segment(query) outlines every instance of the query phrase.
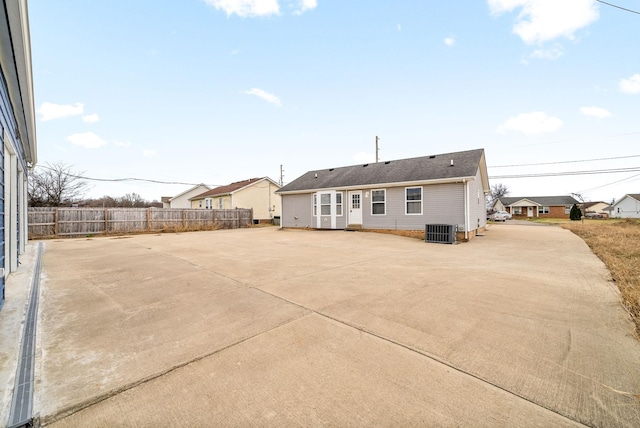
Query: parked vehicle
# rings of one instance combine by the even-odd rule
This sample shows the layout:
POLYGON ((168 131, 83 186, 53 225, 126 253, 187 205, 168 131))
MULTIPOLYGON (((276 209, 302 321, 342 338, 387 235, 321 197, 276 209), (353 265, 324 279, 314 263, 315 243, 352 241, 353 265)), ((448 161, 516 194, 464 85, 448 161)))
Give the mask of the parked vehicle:
POLYGON ((509 213, 505 211, 499 211, 496 213, 503 213, 506 218, 506 220, 510 220, 512 217, 513 216, 509 213))
POLYGON ((503 221, 503 222, 507 220, 507 217, 505 212, 501 212, 499 211, 492 214, 490 220, 495 221, 503 221))

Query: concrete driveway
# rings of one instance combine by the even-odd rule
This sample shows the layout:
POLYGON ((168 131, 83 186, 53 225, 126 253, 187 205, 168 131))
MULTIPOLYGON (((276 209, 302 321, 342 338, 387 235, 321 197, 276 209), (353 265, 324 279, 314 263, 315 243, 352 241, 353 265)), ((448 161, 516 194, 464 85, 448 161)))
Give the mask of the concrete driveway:
POLYGON ((55 427, 118 426, 501 426, 640 426, 640 344, 607 271, 580 238, 558 227, 530 227, 506 224, 492 225, 485 235, 460 245, 429 244, 409 238, 362 232, 281 230, 275 228, 45 241, 38 338, 38 363, 35 408, 44 424, 55 427))

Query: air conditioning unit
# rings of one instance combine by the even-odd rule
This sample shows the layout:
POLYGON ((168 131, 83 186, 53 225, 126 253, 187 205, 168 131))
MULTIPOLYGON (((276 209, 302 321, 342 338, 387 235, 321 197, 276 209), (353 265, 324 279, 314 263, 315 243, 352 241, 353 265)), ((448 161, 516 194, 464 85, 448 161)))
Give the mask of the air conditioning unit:
POLYGON ((452 244, 456 243, 457 231, 457 225, 437 224, 425 224, 425 242, 434 243, 439 243, 452 244))

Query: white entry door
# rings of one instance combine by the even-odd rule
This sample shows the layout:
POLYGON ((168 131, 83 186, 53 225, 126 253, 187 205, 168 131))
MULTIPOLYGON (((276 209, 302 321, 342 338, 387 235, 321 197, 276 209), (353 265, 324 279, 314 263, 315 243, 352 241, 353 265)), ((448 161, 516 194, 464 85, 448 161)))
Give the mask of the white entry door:
POLYGON ((531 206, 527 208, 527 216, 529 217, 533 217, 533 212, 534 214, 533 207, 532 208, 531 206))
POLYGON ((362 191, 349 191, 349 216, 348 225, 362 225, 362 191))

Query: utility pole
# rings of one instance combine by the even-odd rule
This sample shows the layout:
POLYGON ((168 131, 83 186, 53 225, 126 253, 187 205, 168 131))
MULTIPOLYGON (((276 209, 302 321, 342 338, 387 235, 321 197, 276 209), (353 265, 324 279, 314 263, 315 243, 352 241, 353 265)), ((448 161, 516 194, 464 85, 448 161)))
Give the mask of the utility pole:
POLYGON ((375 147, 376 163, 378 163, 379 159, 379 146, 378 141, 379 143, 379 138, 377 135, 375 138, 375 147))
POLYGON ((280 176, 279 185, 282 186, 283 186, 283 181, 284 173, 283 175, 284 169, 283 171, 283 166, 281 163, 280 168, 280 176))

